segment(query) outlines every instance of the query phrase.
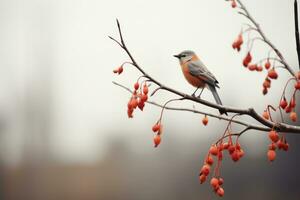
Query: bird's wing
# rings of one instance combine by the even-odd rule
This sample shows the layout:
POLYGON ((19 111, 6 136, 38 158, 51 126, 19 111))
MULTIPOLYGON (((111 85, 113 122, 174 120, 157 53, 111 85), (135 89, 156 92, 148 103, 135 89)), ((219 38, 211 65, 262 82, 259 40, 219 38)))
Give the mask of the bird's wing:
POLYGON ((204 64, 199 60, 195 61, 191 61, 188 63, 187 64, 190 74, 192 75, 200 78, 208 84, 218 87, 218 82, 214 75, 209 71, 208 70, 204 64))

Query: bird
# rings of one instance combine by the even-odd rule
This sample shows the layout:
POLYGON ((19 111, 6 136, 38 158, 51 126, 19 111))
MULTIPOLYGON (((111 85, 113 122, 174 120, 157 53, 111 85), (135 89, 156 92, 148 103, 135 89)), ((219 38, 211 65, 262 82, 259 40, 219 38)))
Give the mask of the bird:
MULTIPOLYGON (((215 77, 207 68, 195 53, 195 52, 190 50, 186 50, 176 55, 174 55, 174 57, 178 58, 184 76, 188 83, 197 88, 191 96, 195 96, 196 93, 199 88, 202 88, 202 90, 198 97, 199 99, 204 89, 204 88, 208 88, 212 93, 215 100, 217 104, 222 105, 222 102, 217 92, 216 88, 220 88, 218 84, 220 84, 219 83, 215 77)), ((220 114, 224 114, 229 115, 224 111, 220 109, 219 110, 220 114)))

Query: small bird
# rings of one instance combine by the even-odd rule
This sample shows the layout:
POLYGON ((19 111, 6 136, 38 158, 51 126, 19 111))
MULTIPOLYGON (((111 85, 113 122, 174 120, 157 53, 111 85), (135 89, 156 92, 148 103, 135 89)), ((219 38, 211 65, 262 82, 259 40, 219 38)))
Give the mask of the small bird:
MULTIPOLYGON (((205 87, 209 87, 208 88, 212 93, 217 104, 222 105, 221 99, 220 98, 216 90, 216 87, 219 88, 218 83, 219 83, 215 77, 205 66, 194 52, 190 50, 186 50, 177 55, 174 55, 174 57, 178 58, 180 63, 183 74, 187 81, 193 86, 197 88, 193 94, 191 95, 195 97, 195 94, 199 88, 202 88, 202 90, 198 97, 199 99, 205 87)), ((227 113, 221 110, 219 110, 221 115, 222 114, 226 114, 227 116, 227 113)))

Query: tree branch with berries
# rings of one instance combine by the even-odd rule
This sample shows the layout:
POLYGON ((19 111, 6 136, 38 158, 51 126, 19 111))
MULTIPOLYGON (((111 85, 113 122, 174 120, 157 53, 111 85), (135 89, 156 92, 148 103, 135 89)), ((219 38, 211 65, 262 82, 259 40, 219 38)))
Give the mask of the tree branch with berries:
MULTIPOLYGON (((232 8, 249 21, 246 28, 243 28, 234 41, 232 45, 233 49, 239 52, 246 46, 246 54, 241 64, 250 71, 267 72, 262 84, 262 94, 266 96, 271 87, 271 83, 277 79, 279 75, 277 69, 282 68, 288 72, 290 76, 286 83, 281 95, 278 99, 278 105, 267 105, 263 113, 259 114, 254 108, 237 108, 220 105, 204 100, 169 87, 165 85, 144 71, 134 58, 125 43, 119 21, 117 19, 117 24, 119 35, 119 40, 109 36, 109 38, 118 44, 125 52, 128 56, 130 60, 122 63, 120 67, 116 68, 113 72, 120 75, 124 70, 125 67, 133 66, 142 74, 133 85, 133 90, 116 82, 113 83, 129 92, 130 96, 127 105, 127 114, 129 118, 133 118, 135 112, 138 108, 142 112, 146 104, 160 107, 161 111, 158 119, 152 126, 154 147, 158 147, 161 143, 163 128, 163 115, 166 110, 188 112, 203 115, 202 123, 207 126, 210 117, 220 119, 228 122, 224 131, 216 142, 211 145, 205 158, 204 163, 200 170, 199 175, 200 183, 204 183, 211 173, 210 183, 217 195, 222 196, 224 195, 223 183, 224 181, 220 174, 220 168, 224 153, 227 151, 234 162, 236 162, 244 156, 244 151, 239 142, 239 137, 251 129, 268 133, 270 143, 268 147, 267 156, 270 161, 274 161, 276 157, 276 150, 288 151, 289 145, 286 138, 286 134, 300 134, 300 126, 293 125, 291 122, 297 122, 297 115, 295 111, 297 102, 296 95, 300 90, 300 71, 296 72, 288 63, 283 56, 283 55, 267 37, 245 6, 240 0, 225 0, 231 3, 232 8), (190 101, 194 103, 201 104, 207 107, 229 113, 233 116, 230 117, 218 115, 193 108, 171 107, 167 104, 177 101, 190 101), (266 57, 254 60, 252 53, 253 44, 258 40, 264 42, 269 50, 266 57), (149 100, 152 96, 157 95, 158 90, 163 90, 173 94, 178 97, 171 99, 162 104, 149 100), (255 124, 238 119, 243 115, 255 119, 255 124), (244 127, 237 132, 233 131, 232 124, 238 124, 244 127), (251 32, 256 36, 252 37, 248 34, 247 45, 244 44, 245 34, 251 32), (274 120, 276 114, 280 114, 280 120, 274 120), (285 114, 289 116, 290 122, 285 121, 285 114), (293 93, 289 94, 290 89, 293 93), (269 55, 274 54, 272 57, 269 55)), ((295 23, 296 47, 299 63, 300 65, 300 46, 298 26, 298 19, 297 0, 295 0, 294 7, 295 23)))

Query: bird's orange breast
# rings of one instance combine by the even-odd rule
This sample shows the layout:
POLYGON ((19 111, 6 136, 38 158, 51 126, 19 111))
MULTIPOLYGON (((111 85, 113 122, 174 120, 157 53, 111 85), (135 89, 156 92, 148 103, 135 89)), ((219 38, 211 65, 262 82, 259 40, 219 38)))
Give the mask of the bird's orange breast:
POLYGON ((181 68, 185 78, 189 83, 195 87, 201 87, 199 88, 205 87, 205 82, 199 77, 194 76, 190 74, 189 67, 188 69, 187 63, 181 63, 181 68))

